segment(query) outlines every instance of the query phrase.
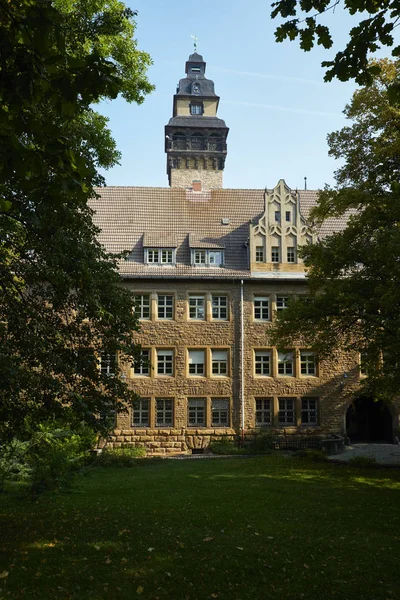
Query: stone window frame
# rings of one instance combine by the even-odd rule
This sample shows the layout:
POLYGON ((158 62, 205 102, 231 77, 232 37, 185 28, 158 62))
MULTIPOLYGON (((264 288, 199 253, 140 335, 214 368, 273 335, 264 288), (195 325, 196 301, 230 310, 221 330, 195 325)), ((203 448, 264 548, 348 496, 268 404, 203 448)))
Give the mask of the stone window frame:
POLYGON ((176 266, 176 248, 167 248, 165 247, 158 247, 144 248, 144 260, 145 264, 149 265, 162 266, 176 266))
POLYGON ((211 321, 229 321, 229 298, 227 294, 211 293, 211 321), (226 313, 225 317, 218 316, 214 316, 214 308, 218 313, 219 316, 221 312, 224 308, 226 313), (221 305, 220 299, 224 299, 226 301, 225 306, 221 305), (219 298, 218 303, 214 306, 214 298, 219 298))
POLYGON ((288 246, 287 249, 287 263, 291 264, 295 264, 296 262, 296 248, 292 246, 288 246))
POLYGON ((269 295, 261 295, 253 294, 253 320, 256 322, 266 322, 271 321, 271 299, 269 295), (258 310, 261 316, 257 316, 257 312, 258 310), (259 307, 256 303, 260 303, 259 307), (265 318, 265 314, 267 315, 265 318))
POLYGON ((231 376, 230 371, 231 360, 230 353, 230 348, 224 347, 211 347, 210 350, 210 358, 209 362, 210 364, 210 377, 215 378, 227 378, 231 376), (226 360, 213 358, 217 352, 222 352, 226 353, 226 360), (225 363, 225 367, 221 366, 225 363))
POLYGON ((175 396, 162 395, 156 396, 149 394, 143 393, 143 397, 139 398, 139 400, 148 400, 148 425, 135 424, 134 422, 133 404, 131 407, 129 420, 130 418, 131 429, 174 429, 176 416, 175 411, 176 400, 175 396), (172 405, 172 424, 157 422, 157 400, 171 401, 172 405))
POLYGON ((131 416, 130 420, 132 428, 150 428, 150 414, 151 398, 145 396, 133 401, 131 409, 131 416), (135 422, 135 413, 137 416, 139 422, 135 422), (147 416, 147 420, 145 421, 146 416, 147 416), (134 406, 137 405, 137 408, 134 406))
POLYGON ((211 397, 211 428, 223 428, 230 427, 230 401, 229 397, 211 397), (219 408, 217 407, 219 402, 219 408))
POLYGON ((281 257, 280 246, 271 246, 271 263, 272 263, 276 264, 281 262, 281 257))
POLYGON ((254 416, 253 425, 255 429, 260 429, 269 427, 279 429, 283 428, 299 430, 302 428, 317 428, 321 425, 319 421, 320 415, 320 396, 315 396, 312 394, 296 395, 262 396, 260 395, 254 396, 254 416), (270 412, 270 423, 263 424, 262 420, 257 420, 257 400, 269 400, 270 409, 266 408, 267 416, 270 412), (306 420, 305 413, 307 412, 309 422, 303 422, 306 420), (311 403, 306 407, 306 401, 311 403), (291 416, 291 421, 286 417, 291 416))
POLYGON ((297 427, 297 419, 296 402, 297 398, 293 396, 279 396, 278 399, 278 426, 283 427, 297 427), (288 420, 290 415, 292 415, 292 420, 288 420))
POLYGON ((152 315, 152 301, 150 292, 138 292, 134 294, 134 311, 137 315, 139 320, 150 320, 152 315), (144 302, 146 298, 149 302, 144 302))
POLYGON ((230 298, 230 293, 226 292, 222 292, 217 289, 205 292, 193 290, 188 291, 186 295, 186 320, 192 323, 199 323, 210 322, 227 323, 231 321, 230 298), (190 303, 191 298, 204 298, 204 318, 196 318, 190 315, 191 308, 190 303), (218 303, 214 302, 214 299, 218 299, 218 303), (216 314, 221 315, 219 318, 216 314))
MULTIPOLYGON (((218 429, 220 430, 225 428, 230 429, 232 426, 232 397, 228 395, 200 395, 196 396, 186 396, 186 407, 187 411, 186 420, 188 430, 195 429, 218 429), (204 401, 204 419, 203 424, 189 422, 189 400, 197 401, 200 400, 204 401), (222 400, 227 403, 227 409, 218 409, 227 413, 227 423, 216 423, 213 419, 212 410, 213 400, 216 401, 222 400)), ((216 408, 213 412, 217 412, 216 408)))
POLYGON ((146 347, 140 349, 138 357, 133 361, 132 366, 132 375, 135 377, 150 377, 152 369, 152 350, 150 347, 146 347), (147 358, 142 355, 147 352, 147 358))
POLYGON ((253 348, 253 372, 255 377, 260 378, 268 377, 272 377, 273 373, 273 352, 272 348, 253 348), (264 372, 264 363, 268 365, 268 373, 264 372), (266 357, 268 357, 268 360, 261 360, 266 357))
POLYGON ((154 412, 155 418, 155 428, 173 428, 175 423, 174 412, 174 398, 170 397, 154 397, 154 404, 155 408, 154 412), (171 423, 168 423, 166 419, 170 413, 171 423), (162 416, 162 420, 159 420, 159 414, 163 415, 162 416), (159 403, 164 403, 160 408, 159 403), (169 408, 167 405, 171 403, 169 408))
POLYGON ((318 363, 316 354, 317 353, 310 349, 299 349, 300 370, 299 372, 301 377, 318 377, 318 363), (313 360, 308 360, 311 356, 313 360))
POLYGON ((158 347, 155 349, 156 357, 156 366, 157 364, 156 373, 157 377, 175 377, 175 349, 168 347, 158 347), (170 360, 166 360, 160 361, 160 356, 172 357, 170 360), (164 372, 171 367, 171 373, 164 372), (160 372, 160 366, 163 366, 163 370, 164 371, 160 372))
POLYGON ((201 396, 197 397, 189 396, 186 403, 187 411, 187 428, 205 428, 207 425, 207 396, 201 396), (202 418, 203 419, 199 420, 198 414, 202 414, 202 418), (190 415, 192 410, 192 416, 190 415))
POLYGON ((264 263, 265 261, 265 251, 264 246, 260 245, 257 245, 255 248, 255 262, 260 263, 264 263))
POLYGON ((273 425, 274 409, 274 397, 258 396, 254 398, 254 405, 255 427, 259 428, 270 427, 273 425))

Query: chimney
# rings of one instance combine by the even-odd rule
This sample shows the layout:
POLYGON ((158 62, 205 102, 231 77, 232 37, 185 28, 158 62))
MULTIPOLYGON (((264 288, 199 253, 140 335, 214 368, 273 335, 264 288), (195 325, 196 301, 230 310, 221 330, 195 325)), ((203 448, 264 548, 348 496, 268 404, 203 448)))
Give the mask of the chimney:
POLYGON ((194 192, 201 192, 202 190, 202 184, 200 180, 193 180, 192 183, 192 188, 194 192))

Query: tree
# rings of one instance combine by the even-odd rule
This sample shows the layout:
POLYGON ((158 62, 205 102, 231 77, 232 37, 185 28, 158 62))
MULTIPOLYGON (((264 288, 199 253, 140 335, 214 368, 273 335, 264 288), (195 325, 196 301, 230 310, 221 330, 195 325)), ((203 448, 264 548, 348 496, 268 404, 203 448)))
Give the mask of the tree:
POLYGON ((294 299, 278 321, 275 333, 275 342, 282 347, 289 347, 299 341, 314 347, 320 356, 324 356, 339 348, 360 353, 369 374, 366 384, 371 392, 390 395, 397 393, 400 385, 400 371, 398 367, 400 352, 400 303, 399 299, 400 259, 400 108, 391 102, 392 85, 400 81, 400 61, 392 62, 385 60, 379 63, 381 69, 371 86, 362 88, 354 93, 351 103, 345 109, 345 114, 353 123, 328 137, 331 155, 344 160, 344 164, 336 173, 336 189, 327 187, 320 195, 318 204, 310 216, 318 224, 330 217, 347 217, 347 225, 343 230, 314 244, 303 247, 301 253, 308 271, 309 297, 294 299))
POLYGON ((93 112, 92 105, 103 98, 114 98, 120 93, 130 101, 140 102, 152 88, 144 74, 151 61, 148 55, 139 51, 130 36, 134 30, 133 13, 117 0, 0 0, 0 335, 0 438, 9 438, 48 418, 61 418, 72 423, 84 422, 99 427, 98 415, 126 407, 133 397, 115 367, 115 375, 108 376, 99 367, 99 357, 114 357, 117 353, 131 361, 135 351, 131 336, 137 327, 131 294, 121 288, 117 268, 117 257, 106 254, 97 241, 88 201, 94 194, 94 186, 103 183, 96 167, 109 167, 119 158, 104 117, 93 112))
MULTIPOLYGON (((324 81, 330 81, 335 77, 342 81, 353 79, 360 85, 370 84, 380 65, 369 62, 369 54, 374 52, 382 46, 390 47, 394 45, 394 31, 397 26, 400 15, 400 5, 397 0, 380 0, 376 2, 369 0, 347 0, 344 5, 349 14, 358 16, 367 13, 368 17, 362 20, 349 31, 350 39, 343 51, 338 51, 333 60, 322 62, 322 66, 327 68, 324 81)), ((297 2, 293 0, 278 0, 272 3, 272 18, 281 17, 285 19, 284 23, 278 26, 275 32, 276 41, 281 42, 286 39, 293 40, 300 37, 300 47, 307 52, 314 46, 315 42, 327 49, 331 48, 333 43, 329 28, 320 22, 322 16, 340 5, 340 0, 301 0, 297 2)), ((392 51, 392 56, 396 57, 400 55, 400 45, 395 45, 392 51)))

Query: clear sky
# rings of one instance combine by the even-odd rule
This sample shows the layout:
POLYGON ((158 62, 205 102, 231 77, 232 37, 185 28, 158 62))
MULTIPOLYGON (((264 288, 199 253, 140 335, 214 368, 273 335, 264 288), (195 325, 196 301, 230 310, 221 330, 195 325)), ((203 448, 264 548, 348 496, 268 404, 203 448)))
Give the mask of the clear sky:
MULTIPOLYGON (((319 48, 307 53, 300 50, 297 42, 275 43, 274 38, 275 22, 270 19, 270 2, 266 0, 127 0, 125 4, 139 11, 137 19, 138 47, 150 54, 154 63, 147 76, 157 89, 140 106, 130 105, 121 99, 101 104, 99 110, 110 118, 109 126, 122 154, 121 165, 106 172, 107 185, 125 185, 167 187, 166 158, 164 151, 164 128, 172 114, 172 100, 178 80, 185 76, 185 62, 193 51, 192 33, 198 37, 198 51, 207 63, 206 76, 214 81, 216 92, 220 97, 218 116, 224 120, 229 128, 227 157, 224 178, 224 188, 260 188, 273 186, 283 177, 290 187, 303 189, 305 175, 309 189, 316 189, 334 183, 333 173, 338 164, 328 156, 327 133, 340 129, 345 123, 342 111, 355 89, 354 83, 323 83, 323 70, 319 64, 333 55, 333 51, 325 51, 319 48)), ((351 24, 350 19, 340 7, 329 18, 336 46, 344 45, 351 24)))

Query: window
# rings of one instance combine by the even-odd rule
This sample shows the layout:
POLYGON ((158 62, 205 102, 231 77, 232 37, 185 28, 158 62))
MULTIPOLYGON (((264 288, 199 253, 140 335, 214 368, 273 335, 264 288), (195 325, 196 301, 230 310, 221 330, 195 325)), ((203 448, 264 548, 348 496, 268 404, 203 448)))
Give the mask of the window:
POLYGON ((290 211, 286 211, 286 222, 290 222, 291 220, 291 213, 290 211))
POLYGON ((255 419, 255 423, 257 427, 261 427, 271 425, 272 421, 272 409, 273 403, 272 398, 259 397, 255 399, 256 409, 255 419))
POLYGON ((133 362, 134 371, 135 375, 145 376, 149 376, 150 372, 150 349, 142 349, 137 359, 133 362))
POLYGON ((305 397, 301 399, 301 423, 304 425, 317 425, 318 421, 318 414, 317 410, 318 398, 311 398, 305 397))
POLYGON ((281 216, 280 211, 275 211, 275 220, 276 222, 280 222, 281 220, 281 216))
POLYGON ((256 262, 265 262, 264 255, 264 247, 262 246, 256 246, 256 262))
POLYGON ((269 297, 254 297, 254 320, 269 320, 269 297))
POLYGON ((203 104, 201 103, 191 103, 190 106, 190 114, 193 115, 202 115, 203 113, 203 104))
POLYGON ((265 350, 255 350, 255 374, 263 376, 270 376, 271 372, 271 351, 265 350))
POLYGON ((279 405, 279 409, 278 418, 279 425, 296 425, 295 418, 295 398, 279 398, 278 401, 279 405))
POLYGON ((289 297, 287 297, 277 296, 276 301, 276 307, 277 311, 283 310, 287 308, 289 299, 289 297))
POLYGON ((189 366, 188 371, 190 375, 195 375, 204 376, 205 372, 205 350, 190 349, 188 352, 188 360, 189 366))
POLYGON ((158 295, 158 319, 173 319, 173 295, 158 295))
POLYGON ((100 368, 101 374, 106 375, 115 375, 116 369, 116 357, 114 354, 110 354, 105 351, 101 351, 100 362, 100 368))
POLYGON ((293 352, 278 352, 278 375, 293 376, 294 372, 294 356, 293 352))
POLYGON ((212 350, 212 374, 215 375, 226 376, 228 372, 228 350, 212 350))
POLYGON ((306 351, 301 350, 300 353, 300 359, 301 375, 305 375, 314 376, 316 375, 316 357, 314 352, 306 351))
POLYGON ((192 264, 196 265, 215 266, 222 266, 224 262, 224 254, 222 250, 204 250, 196 249, 192 251, 192 264))
POLYGON ((132 405, 132 427, 149 427, 149 410, 150 398, 142 398, 142 399, 134 401, 132 405))
POLYGON ((293 247, 288 247, 287 250, 287 262, 290 263, 295 263, 295 248, 293 247))
POLYGON ((146 320, 150 319, 150 294, 139 294, 134 296, 135 312, 139 319, 146 319, 146 320))
POLYGON ((279 246, 272 246, 271 249, 271 261, 272 263, 276 263, 280 262, 280 250, 279 246))
POLYGON ((212 422, 212 427, 229 427, 230 422, 229 415, 229 398, 212 398, 211 402, 212 422))
POLYGON ((206 398, 188 398, 188 427, 204 427, 206 424, 206 398))
POLYGON ((212 295, 212 319, 217 320, 227 320, 228 316, 228 306, 227 297, 225 296, 212 295))
POLYGON ((145 249, 145 260, 148 264, 165 265, 171 265, 175 263, 175 249, 153 248, 145 249))
POLYGON ((189 298, 189 318, 195 320, 205 320, 205 296, 191 295, 189 298))
POLYGON ((173 350, 157 349, 157 375, 163 375, 172 376, 174 371, 173 368, 173 362, 174 354, 173 350))
POLYGON ((173 427, 173 400, 166 398, 155 398, 156 406, 156 427, 173 427))

